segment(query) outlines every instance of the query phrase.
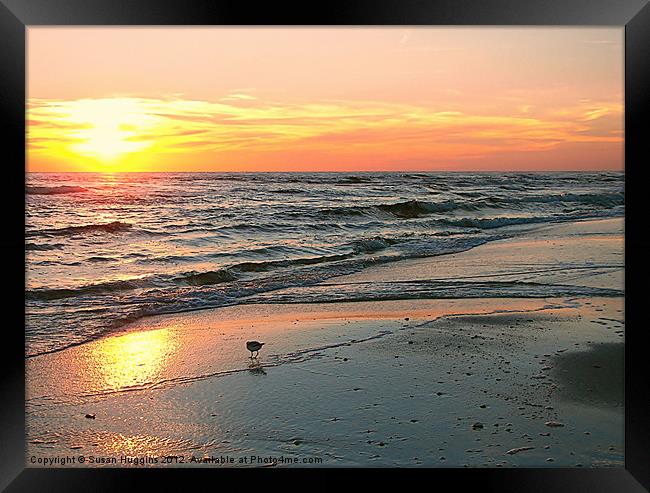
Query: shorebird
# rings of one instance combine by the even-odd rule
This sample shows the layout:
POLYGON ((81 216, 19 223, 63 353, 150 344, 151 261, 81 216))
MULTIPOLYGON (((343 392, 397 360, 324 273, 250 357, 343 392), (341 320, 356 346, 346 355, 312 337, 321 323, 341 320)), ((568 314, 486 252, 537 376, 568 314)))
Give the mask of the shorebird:
POLYGON ((251 353, 251 358, 253 358, 253 352, 257 352, 258 355, 261 348, 265 344, 257 341, 249 341, 246 343, 246 347, 251 353))

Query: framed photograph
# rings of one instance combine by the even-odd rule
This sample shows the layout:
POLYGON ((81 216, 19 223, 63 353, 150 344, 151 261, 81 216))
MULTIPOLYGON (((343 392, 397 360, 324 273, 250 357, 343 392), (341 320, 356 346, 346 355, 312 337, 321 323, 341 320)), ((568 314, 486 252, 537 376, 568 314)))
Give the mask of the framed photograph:
POLYGON ((650 9, 643 0, 538 2, 494 1, 329 2, 318 7, 253 6, 228 2, 1 1, 0 22, 3 40, 0 98, 6 138, 4 255, 8 274, 4 308, 10 316, 5 332, 0 485, 8 491, 109 491, 186 483, 195 474, 246 481, 333 478, 329 472, 408 480, 407 474, 438 485, 504 491, 644 491, 650 486, 647 370, 644 364, 642 299, 648 267, 644 261, 648 140, 641 128, 647 118, 650 9))

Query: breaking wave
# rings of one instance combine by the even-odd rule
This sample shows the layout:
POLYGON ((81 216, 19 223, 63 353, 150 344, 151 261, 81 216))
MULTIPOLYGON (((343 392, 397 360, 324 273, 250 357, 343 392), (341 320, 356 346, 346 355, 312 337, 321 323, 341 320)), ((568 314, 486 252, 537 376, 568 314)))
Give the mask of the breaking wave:
POLYGON ((103 233, 114 234, 130 230, 133 225, 117 221, 101 224, 91 224, 79 226, 73 226, 61 228, 51 228, 26 232, 27 236, 68 236, 86 234, 92 234, 103 233))
POLYGON ((52 195, 65 194, 85 192, 89 190, 85 188, 77 186, 57 186, 53 187, 35 186, 26 186, 26 193, 33 195, 52 195))
POLYGON ((565 203, 583 204, 587 206, 596 206, 608 208, 624 205, 625 200, 624 193, 582 194, 562 193, 564 194, 534 195, 519 197, 506 197, 494 196, 471 200, 448 200, 437 202, 414 200, 393 203, 381 203, 377 205, 345 207, 325 209, 320 212, 327 216, 354 216, 388 214, 401 219, 412 219, 430 215, 447 213, 460 210, 469 211, 476 211, 483 209, 506 208, 510 206, 520 206, 528 204, 542 204, 565 203))

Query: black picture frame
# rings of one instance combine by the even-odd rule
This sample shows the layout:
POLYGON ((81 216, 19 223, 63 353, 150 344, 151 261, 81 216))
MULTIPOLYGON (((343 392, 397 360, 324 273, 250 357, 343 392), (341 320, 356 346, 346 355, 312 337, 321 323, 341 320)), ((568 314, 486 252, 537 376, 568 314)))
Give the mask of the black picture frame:
POLYGON ((36 25, 490 25, 526 25, 625 26, 625 178, 626 194, 625 241, 625 305, 627 329, 625 335, 625 468, 602 469, 545 468, 541 469, 443 469, 343 471, 347 476, 357 475, 364 481, 396 477, 402 481, 423 480, 427 486, 445 489, 478 488, 482 491, 519 492, 581 491, 590 492, 635 492, 650 488, 650 391, 643 333, 648 330, 643 308, 649 270, 644 254, 649 244, 644 235, 648 216, 645 190, 650 174, 650 141, 643 129, 647 126, 650 79, 650 6, 646 0, 335 0, 305 2, 300 4, 225 0, 0 0, 0 113, 5 144, 2 149, 2 224, 0 243, 5 276, 1 311, 6 315, 0 347, 5 368, 1 375, 0 487, 10 491, 113 491, 125 488, 153 490, 155 482, 168 488, 188 488, 188 479, 203 478, 212 489, 225 487, 225 479, 237 479, 242 488, 270 480, 309 487, 316 480, 322 485, 337 485, 342 479, 326 470, 279 470, 255 471, 155 469, 38 469, 25 467, 24 359, 24 292, 25 238, 25 28, 36 25), (301 478, 288 477, 299 473, 301 478))

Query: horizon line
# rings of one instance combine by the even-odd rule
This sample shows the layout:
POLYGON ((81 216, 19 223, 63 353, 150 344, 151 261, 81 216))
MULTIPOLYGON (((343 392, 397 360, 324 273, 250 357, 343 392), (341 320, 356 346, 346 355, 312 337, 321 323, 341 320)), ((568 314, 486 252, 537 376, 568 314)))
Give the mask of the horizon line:
POLYGON ((609 172, 624 173, 626 169, 569 169, 565 170, 551 169, 514 170, 481 170, 477 169, 459 170, 442 169, 436 170, 410 170, 362 170, 312 171, 308 170, 302 171, 291 170, 287 171, 272 171, 267 170, 263 171, 219 171, 215 170, 207 171, 185 171, 179 170, 157 171, 71 171, 32 171, 26 170, 25 174, 39 173, 46 174, 60 174, 67 173, 90 174, 133 174, 137 173, 144 174, 196 173, 235 173, 239 174, 268 173, 304 174, 307 173, 437 173, 441 172, 448 173, 578 173, 609 172))

